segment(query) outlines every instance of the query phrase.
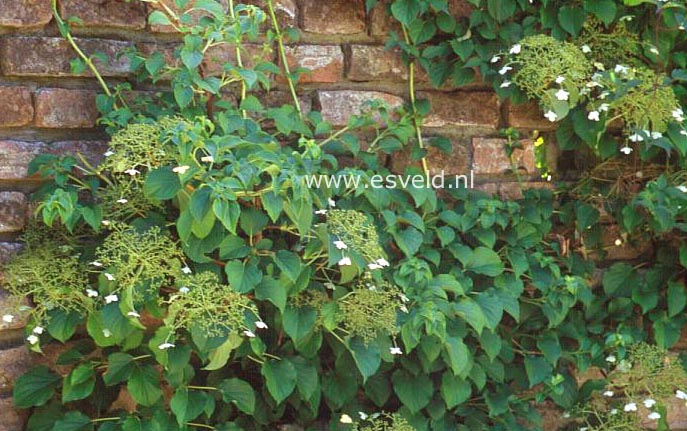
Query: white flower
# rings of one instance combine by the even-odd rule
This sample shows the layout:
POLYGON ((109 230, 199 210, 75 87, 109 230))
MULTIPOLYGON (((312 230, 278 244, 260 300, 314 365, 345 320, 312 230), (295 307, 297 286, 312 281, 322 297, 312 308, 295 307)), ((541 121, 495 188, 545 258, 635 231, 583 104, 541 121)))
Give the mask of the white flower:
POLYGON ((35 335, 31 334, 33 335, 29 335, 26 340, 32 345, 34 345, 39 342, 39 338, 35 335))
POLYGON ((558 76, 555 80, 555 81, 557 84, 561 84, 565 81, 565 77, 563 76, 558 76))
POLYGON ((317 210, 316 209, 315 214, 322 215, 323 215, 327 213, 327 210, 325 209, 320 209, 322 210, 317 210))
POLYGON ((625 146, 620 149, 620 150, 623 154, 627 155, 631 154, 633 150, 632 148, 628 146, 625 146))
POLYGON ((138 312, 134 311, 129 311, 127 314, 128 316, 136 318, 140 318, 140 314, 138 312))
POLYGON ((408 297, 404 294, 401 293, 399 296, 399 297, 403 303, 406 303, 410 301, 408 297))
POLYGON ((186 266, 181 269, 181 271, 185 274, 191 274, 192 272, 192 270, 187 266, 186 266))
POLYGON ((103 220, 101 221, 102 225, 107 226, 108 226, 112 223, 108 220, 103 220))
POLYGON ((650 399, 646 399, 643 401, 643 405, 648 409, 656 405, 656 401, 654 399, 648 398, 650 399))
POLYGON ((521 51, 521 46, 520 44, 516 44, 512 46, 509 52, 511 54, 519 54, 521 51))
POLYGON ((679 185, 678 187, 677 185, 677 189, 682 192, 685 193, 687 193, 687 186, 683 185, 679 185))
POLYGON ((602 112, 607 112, 609 109, 610 105, 606 103, 604 103, 599 107, 599 111, 602 112))
POLYGON ((509 72, 509 71, 513 69, 512 67, 508 66, 503 66, 499 71, 498 73, 501 75, 504 75, 509 72))
POLYGON ((268 329, 268 325, 263 321, 260 320, 260 321, 255 322, 255 324, 256 328, 261 329, 268 329))
POLYGON ((382 266, 376 263, 369 263, 368 266, 369 269, 372 270, 382 269, 382 266))
POLYGON ((130 176, 134 176, 140 174, 140 171, 139 171, 134 168, 130 168, 130 169, 124 171, 124 173, 126 173, 130 175, 130 176))
POLYGON ((179 292, 183 294, 186 294, 190 292, 190 289, 189 288, 184 286, 179 289, 179 292))
POLYGON ((338 240, 333 243, 336 248, 340 250, 346 249, 349 247, 342 241, 338 240))
POLYGON ((618 412, 618 410, 614 408, 612 410, 611 408, 610 414, 612 415, 616 415, 618 412))
POLYGON ((582 427, 578 429, 580 430, 578 431, 588 431, 588 427, 582 427))
POLYGON ((622 240, 620 239, 616 239, 614 243, 617 247, 618 246, 622 245, 622 240))
POLYGON ((661 418, 661 417, 660 413, 656 412, 652 412, 646 417, 651 420, 657 420, 661 418))
POLYGON ((605 391, 603 394, 603 396, 608 397, 612 397, 614 396, 614 392, 612 391, 605 391))
POLYGON ((676 398, 687 401, 687 393, 686 393, 681 390, 677 390, 676 393, 676 398))
POLYGON ((570 418, 571 417, 570 413, 566 411, 566 412, 563 413, 562 417, 566 419, 570 418))
POLYGON ((90 289, 86 289, 87 296, 90 297, 98 297, 99 295, 99 294, 96 290, 90 289))
POLYGON ((383 267, 387 267, 391 265, 390 264, 387 260, 383 258, 380 258, 376 260, 376 263, 383 267))
POLYGON ((497 62, 500 61, 500 57, 495 55, 491 58, 490 62, 492 63, 492 64, 497 62))
POLYGON ((108 304, 115 302, 118 302, 118 296, 115 294, 111 294, 105 297, 105 302, 108 304))
POLYGON ((204 162, 213 163, 214 161, 214 157, 210 155, 206 156, 201 157, 201 161, 204 162))
POLYGON ((680 108, 676 108, 676 109, 672 111, 672 115, 675 120, 679 122, 683 122, 684 120, 684 113, 682 109, 680 108))
POLYGON ((190 169, 190 166, 186 165, 181 165, 183 166, 178 166, 172 169, 172 171, 179 174, 183 174, 188 170, 190 169))
POLYGON ((90 263, 92 265, 97 267, 101 267, 104 265, 100 262, 98 261, 94 261, 90 263))
POLYGON ((244 335, 245 335, 250 338, 255 338, 256 336, 252 331, 248 330, 245 330, 243 331, 244 335))
POLYGON ((339 259, 338 265, 341 266, 348 266, 352 265, 352 262, 350 258, 349 257, 345 257, 340 260, 339 259))
POLYGON ((500 86, 500 88, 508 88, 512 83, 509 81, 504 81, 500 86))
POLYGON ((548 119, 551 122, 555 122, 558 118, 557 114, 554 112, 550 110, 544 114, 544 117, 548 119))
POLYGON ((104 329, 103 328, 102 333, 105 338, 108 338, 112 336, 112 334, 110 330, 108 329, 104 329))
POLYGON ((107 151, 103 154, 105 157, 109 157, 115 154, 113 151, 109 150, 107 151))
POLYGON ((644 138, 640 133, 636 132, 628 137, 629 140, 633 142, 640 142, 644 140, 644 138))
POLYGON ((405 304, 401 304, 399 308, 402 312, 406 313, 410 312, 409 311, 405 304))
POLYGON ((605 358, 605 361, 609 363, 615 363, 617 360, 615 356, 613 355, 609 355, 609 356, 605 358))
POLYGON ((166 342, 161 344, 157 347, 161 350, 165 350, 170 348, 174 348, 176 346, 172 343, 166 342))
POLYGON ((599 111, 590 111, 588 114, 588 119, 592 121, 600 121, 600 115, 599 111))
POLYGON ((2 316, 2 321, 5 323, 12 323, 14 320, 15 318, 16 317, 10 314, 6 314, 2 316))
POLYGON ((358 414, 361 420, 366 420, 368 419, 368 415, 366 413, 359 411, 358 414))
POLYGON ((656 55, 660 55, 660 54, 657 48, 656 47, 652 47, 648 50, 652 53, 656 55))
POLYGON ((43 334, 44 330, 44 328, 40 326, 36 326, 32 331, 34 334, 38 334, 39 335, 43 334))
POLYGON ((340 423, 348 424, 352 424, 353 422, 352 418, 348 415, 347 414, 343 414, 340 419, 340 423))
POLYGON ((625 66, 621 65, 616 65, 614 69, 615 74, 616 73, 623 74, 627 74, 627 73, 629 70, 629 68, 625 66))
POLYGON ((651 132, 651 134, 650 134, 652 139, 655 140, 659 139, 663 137, 663 134, 659 132, 651 132))
POLYGON ((681 130, 680 133, 681 135, 686 136, 687 136, 687 130, 681 130))
POLYGON ((632 402, 627 404, 624 406, 624 411, 627 412, 633 411, 637 411, 637 407, 636 403, 632 402))
POLYGON ((603 91, 598 97, 602 100, 609 96, 611 94, 607 91, 603 91))
POLYGON ((114 281, 115 279, 115 278, 112 274, 108 273, 104 273, 105 278, 110 281, 114 281))
POLYGON ((121 198, 116 201, 117 203, 124 204, 128 203, 128 200, 124 198, 121 198))
POLYGON ((331 207, 336 207, 336 203, 333 199, 329 198, 328 201, 328 205, 331 207))
POLYGON ((583 53, 590 53, 592 51, 590 47, 586 44, 582 46, 581 49, 583 53))
POLYGON ((395 355, 402 355, 403 353, 401 349, 401 348, 395 346, 390 348, 390 354, 395 355))

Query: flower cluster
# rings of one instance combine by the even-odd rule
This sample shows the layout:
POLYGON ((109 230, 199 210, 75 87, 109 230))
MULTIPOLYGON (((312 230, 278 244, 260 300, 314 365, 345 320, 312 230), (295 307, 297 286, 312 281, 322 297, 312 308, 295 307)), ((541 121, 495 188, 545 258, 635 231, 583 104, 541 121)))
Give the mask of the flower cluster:
POLYGON ((352 260, 346 253, 353 252, 363 257, 369 269, 373 270, 382 268, 389 265, 385 257, 386 255, 379 243, 378 233, 375 226, 370 222, 365 214, 361 212, 353 210, 329 210, 327 213, 327 219, 328 229, 335 239, 334 244, 336 248, 342 251, 343 256, 338 265, 344 266, 352 264, 352 260))
POLYGON ((354 426, 353 431, 415 431, 415 428, 410 425, 405 418, 398 414, 380 413, 374 413, 369 415, 363 412, 357 412, 361 420, 354 422, 353 420, 348 414, 343 414, 340 419, 340 423, 345 424, 353 424, 354 426))

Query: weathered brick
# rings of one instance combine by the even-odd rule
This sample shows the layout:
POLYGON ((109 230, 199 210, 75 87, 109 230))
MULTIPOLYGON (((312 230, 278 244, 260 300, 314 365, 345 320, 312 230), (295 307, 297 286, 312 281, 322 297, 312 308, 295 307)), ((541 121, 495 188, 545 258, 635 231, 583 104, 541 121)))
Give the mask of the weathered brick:
MULTIPOLYGON (((293 101, 292 96, 289 92, 276 90, 277 91, 270 91, 259 96, 259 99, 266 108, 277 108, 287 104, 289 105, 293 105, 293 101)), ((305 114, 309 113, 312 109, 313 102, 311 94, 300 94, 298 97, 302 112, 305 114)))
POLYGON ((432 108, 422 125, 428 127, 471 126, 497 128, 499 121, 499 108, 496 94, 489 92, 460 92, 444 93, 433 92, 429 93, 420 93, 418 97, 429 99, 432 108))
MULTIPOLYGON (((431 175, 445 175, 445 188, 456 183, 455 175, 467 175, 469 180, 469 154, 468 149, 464 142, 457 140, 452 141, 452 149, 449 154, 436 147, 429 145, 429 139, 425 139, 425 147, 427 148, 426 161, 431 175)), ((420 167, 422 162, 418 161, 410 161, 410 154, 411 150, 408 148, 401 152, 395 154, 391 159, 391 170, 396 173, 403 173, 406 166, 413 165, 420 167)))
POLYGON ((4 350, 0 350, 0 393, 6 393, 11 391, 17 378, 27 371, 31 364, 31 357, 30 353, 24 345, 4 350))
POLYGON ((0 233, 18 232, 24 228, 27 214, 27 200, 24 194, 16 192, 0 192, 0 233))
POLYGON ((507 119, 509 126, 516 128, 523 129, 550 130, 556 129, 558 123, 547 120, 544 116, 536 102, 528 102, 524 104, 520 104, 516 105, 509 102, 506 109, 507 113, 507 119))
POLYGON ((39 27, 44 26, 50 22, 52 18, 52 13, 51 2, 47 0, 0 0, 0 27, 11 27, 15 28, 30 27, 39 27))
POLYGON ((28 125, 33 121, 33 117, 34 111, 32 101, 31 92, 28 87, 16 86, 0 86, 0 100, 2 100, 2 104, 0 104, 0 127, 16 127, 28 125))
MULTIPOLYGON (((165 12, 166 8, 174 12, 178 16, 185 14, 191 17, 191 24, 195 24, 203 17, 208 15, 207 12, 199 10, 192 10, 195 5, 195 0, 188 1, 184 7, 182 8, 177 7, 175 0, 159 0, 159 2, 152 2, 148 3, 150 7, 150 11, 157 10, 165 12), (164 3, 165 8, 159 3, 164 3)), ((153 24, 149 26, 151 31, 157 33, 175 33, 176 30, 173 25, 167 25, 153 24)), ((223 7, 226 12, 228 9, 228 4, 227 0, 217 0, 223 7)), ((189 23, 185 21, 185 25, 189 25, 189 23)))
POLYGON ((23 430, 28 414, 28 410, 21 410, 14 407, 13 397, 8 397, 6 398, 0 398, 0 431, 18 431, 23 430))
MULTIPOLYGON (((218 45, 211 48, 207 52, 202 66, 205 74, 209 76, 217 76, 221 74, 225 64, 229 63, 237 67, 238 65, 235 46, 227 43, 226 44, 218 45)), ((266 45, 251 43, 246 43, 242 45, 241 55, 242 63, 245 68, 250 68, 261 62, 273 60, 273 52, 270 46, 266 45)))
POLYGON ((118 0, 61 0, 60 5, 61 15, 65 17, 76 17, 80 19, 82 24, 87 27, 99 27, 120 28, 140 30, 145 28, 146 24, 146 12, 145 3, 136 1, 126 2, 118 0))
POLYGON ((95 126, 98 115, 95 100, 96 92, 88 90, 76 90, 56 88, 43 88, 36 91, 36 118, 35 122, 36 126, 46 128, 91 128, 95 126))
POLYGON ((8 140, 0 140, 0 180, 15 179, 25 178, 29 162, 44 148, 44 144, 37 142, 27 142, 8 140))
MULTIPOLYGON (((336 45, 301 45, 297 46, 289 46, 285 49, 289 66, 293 72, 296 68, 304 68, 310 71, 302 73, 299 80, 300 83, 332 83, 339 82, 343 76, 344 66, 344 57, 340 46, 336 45)), ((280 75, 279 80, 285 80, 280 75)))
POLYGON ((380 99, 387 103, 391 109, 397 108, 403 105, 404 101, 401 97, 386 93, 373 91, 361 91, 328 90, 316 92, 321 109, 322 118, 335 126, 345 126, 352 115, 356 115, 364 112, 368 102, 376 99, 380 99))
POLYGON ((46 147, 43 152, 52 154, 63 155, 72 155, 81 154, 92 166, 98 163, 103 159, 104 155, 108 148, 108 143, 105 141, 61 141, 59 142, 55 142, 46 147))
POLYGON ((470 17, 471 14, 474 8, 467 0, 449 0, 449 13, 457 19, 470 17))
POLYGON ((348 78, 353 81, 397 80, 408 80, 408 69, 399 55, 398 51, 391 51, 382 46, 364 45, 351 45, 350 66, 348 78))
MULTIPOLYGON (((293 27, 297 25, 297 6, 295 0, 275 0, 273 4, 277 20, 281 28, 293 27)), ((266 0, 246 0, 241 3, 254 5, 267 12, 266 0)), ((271 23, 268 17, 268 19, 265 26, 271 26, 271 23)))
POLYGON ((302 18, 302 28, 305 32, 323 34, 355 34, 364 32, 366 28, 365 21, 365 8, 363 0, 330 0, 326 1, 318 0, 304 0, 302 4, 301 16, 302 18))
MULTIPOLYGON (((0 41, 0 69, 4 75, 13 76, 73 76, 69 62, 77 57, 67 41, 59 37, 23 37, 6 37, 0 41)), ((82 39, 76 38, 76 42, 87 56, 97 52, 105 54, 109 60, 104 64, 99 59, 94 61, 100 73, 105 77, 126 76, 130 70, 130 62, 126 56, 117 56, 133 45, 129 42, 97 39, 82 39)), ((91 72, 87 70, 77 76, 92 76, 91 72)))
POLYGON ((532 141, 526 140, 521 141, 522 149, 514 149, 512 156, 512 163, 505 151, 507 142, 505 139, 497 139, 476 137, 472 139, 473 151, 473 169, 477 175, 501 174, 513 171, 513 163, 519 172, 532 175, 536 172, 535 163, 534 146, 532 141))

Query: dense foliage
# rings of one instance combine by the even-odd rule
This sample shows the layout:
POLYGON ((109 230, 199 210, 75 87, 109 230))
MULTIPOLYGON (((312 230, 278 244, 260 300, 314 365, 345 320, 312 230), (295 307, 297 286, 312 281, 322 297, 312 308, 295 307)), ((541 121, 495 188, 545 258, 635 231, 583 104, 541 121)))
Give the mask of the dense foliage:
MULTIPOLYGON (((389 45, 400 47, 410 65, 425 67, 434 84, 470 82, 476 71, 510 101, 537 100, 546 119, 560 123, 555 136, 562 152, 574 150, 581 167, 594 166, 560 191, 528 190, 522 200, 509 202, 469 190, 396 189, 307 187, 307 175, 359 175, 364 179, 389 172, 380 155, 407 151, 427 169, 420 122, 428 104, 415 98, 412 72, 408 106, 394 114, 379 102, 338 131, 299 105, 296 85, 303 70, 289 70, 283 46, 298 35, 280 28, 270 0, 264 10, 230 1, 228 11, 212 0, 196 0, 193 11, 179 15, 159 2, 150 22, 176 26, 184 41, 171 58, 130 52, 137 80, 157 83, 170 90, 130 97, 131 84, 106 89, 98 104, 113 140, 99 167, 70 157, 38 156, 30 170, 50 180, 36 193, 38 218, 25 235, 26 249, 7 265, 3 282, 19 302, 29 295, 35 306, 19 308, 31 317, 26 340, 35 352, 54 340, 70 346, 56 361, 70 370, 63 375, 41 365, 15 383, 15 405, 33 409, 28 430, 263 430, 294 422, 312 430, 326 422, 331 430, 524 430, 538 427, 537 403, 550 399, 591 430, 637 429, 636 404, 642 401, 662 429, 667 429, 665 400, 687 384, 681 365, 665 356, 685 324, 687 248, 682 243, 687 197, 683 167, 687 146, 680 100, 684 95, 685 6, 673 1, 603 0, 577 1, 473 0, 470 18, 452 17, 445 0, 396 0, 383 5, 399 23, 401 32, 391 34, 389 45), (597 281, 593 257, 604 258, 604 223, 622 227, 615 243, 651 243, 641 264, 615 263, 597 281), (282 75, 294 100, 282 106, 265 106, 259 97, 269 90, 277 73, 282 75), (281 66, 248 55, 245 41, 276 45, 281 66), (234 61, 210 67, 213 47, 226 44, 236 47, 234 61), (578 385, 575 374, 592 366, 611 371, 607 378, 578 385)), ((92 58, 82 57, 73 66, 95 69, 92 58)), ((71 41, 68 24, 60 19, 60 30, 71 41)), ((434 139, 429 143, 445 149, 446 140, 434 139)), ((409 165, 407 174, 423 172, 409 165)))

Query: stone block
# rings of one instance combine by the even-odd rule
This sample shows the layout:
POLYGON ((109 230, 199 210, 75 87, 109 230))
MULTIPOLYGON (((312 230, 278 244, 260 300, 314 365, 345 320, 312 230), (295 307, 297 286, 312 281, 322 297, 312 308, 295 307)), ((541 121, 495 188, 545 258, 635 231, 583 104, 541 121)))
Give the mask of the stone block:
POLYGON ((305 32, 330 35, 347 35, 363 33, 366 29, 364 0, 330 0, 326 1, 318 0, 304 0, 301 6, 302 28, 305 32))
POLYGON ((345 126, 352 115, 358 115, 365 111, 367 105, 371 100, 379 99, 387 103, 392 110, 403 105, 404 101, 401 97, 387 93, 372 91, 365 91, 323 90, 317 92, 317 97, 320 105, 320 109, 323 119, 335 126, 345 126))
POLYGON ((97 94, 93 91, 87 90, 76 90, 57 88, 41 88, 36 93, 36 108, 35 123, 37 127, 48 128, 91 128, 95 126, 98 115, 95 99, 97 94))
POLYGON ((18 127, 28 125, 33 121, 34 111, 31 93, 29 87, 19 86, 0 86, 0 100, 2 100, 2 104, 0 104, 0 128, 5 127, 18 127))

